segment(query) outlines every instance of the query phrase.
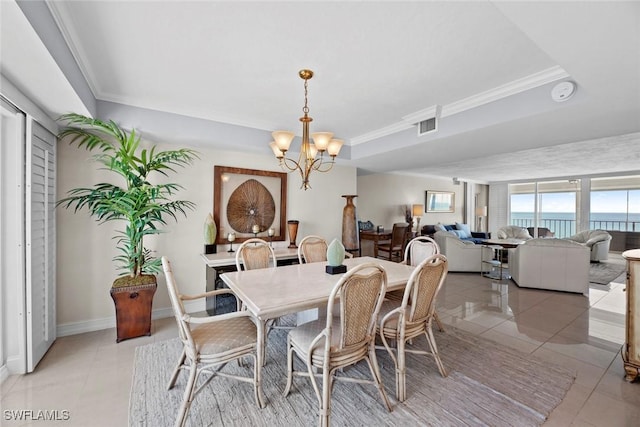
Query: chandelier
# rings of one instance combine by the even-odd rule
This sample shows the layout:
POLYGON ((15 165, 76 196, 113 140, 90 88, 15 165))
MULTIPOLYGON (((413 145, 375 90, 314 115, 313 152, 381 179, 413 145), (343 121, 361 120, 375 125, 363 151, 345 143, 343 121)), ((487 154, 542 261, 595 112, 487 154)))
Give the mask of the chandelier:
POLYGON ((343 144, 342 140, 332 138, 334 133, 328 132, 321 132, 309 133, 309 124, 313 119, 309 116, 308 99, 308 80, 313 77, 313 70, 304 69, 299 71, 299 75, 304 81, 304 106, 302 110, 304 115, 299 119, 303 124, 302 143, 299 157, 297 161, 285 156, 295 135, 292 131, 275 131, 271 133, 274 139, 270 144, 272 150, 282 168, 291 172, 299 170, 302 180, 302 187, 305 191, 310 188, 309 178, 312 171, 327 172, 331 169, 343 144), (330 161, 324 156, 325 150, 331 159, 330 161), (309 142, 312 137, 313 143, 309 142))

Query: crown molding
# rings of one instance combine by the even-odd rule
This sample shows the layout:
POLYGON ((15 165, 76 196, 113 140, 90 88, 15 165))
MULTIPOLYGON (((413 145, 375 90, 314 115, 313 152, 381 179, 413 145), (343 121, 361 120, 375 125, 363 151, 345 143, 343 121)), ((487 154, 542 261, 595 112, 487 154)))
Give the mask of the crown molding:
POLYGON ((524 92, 535 88, 570 76, 565 70, 558 66, 555 66, 550 68, 492 89, 452 103, 448 104, 443 107, 441 117, 445 117, 478 107, 488 103, 524 92))
POLYGON ((437 105, 403 116, 402 121, 350 139, 352 147, 353 146, 408 129, 422 120, 434 117, 442 118, 475 108, 535 88, 570 76, 560 65, 549 68, 484 92, 457 101, 443 106, 437 105))
POLYGON ((91 91, 95 99, 100 99, 101 91, 94 85, 97 81, 93 72, 88 66, 90 63, 81 49, 73 42, 74 38, 82 39, 65 25, 64 22, 70 22, 74 21, 68 15, 66 8, 65 2, 46 1, 46 4, 70 51, 73 56, 91 91))
POLYGON ((442 107, 439 105, 435 105, 430 107, 408 115, 402 117, 403 121, 412 125, 414 125, 424 120, 430 119, 435 117, 436 118, 440 117, 442 107))

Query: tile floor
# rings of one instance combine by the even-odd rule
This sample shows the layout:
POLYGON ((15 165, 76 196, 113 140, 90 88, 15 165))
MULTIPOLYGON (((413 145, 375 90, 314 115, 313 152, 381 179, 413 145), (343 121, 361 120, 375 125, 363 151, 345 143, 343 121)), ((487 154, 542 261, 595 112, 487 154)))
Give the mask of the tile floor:
MULTIPOLYGON (((576 371, 577 378, 564 400, 551 415, 545 426, 640 426, 640 382, 631 384, 624 381, 624 372, 619 352, 624 340, 624 314, 625 308, 624 275, 613 282, 609 291, 591 289, 589 299, 579 295, 519 288, 512 282, 496 283, 477 274, 460 274, 450 273, 438 301, 440 318, 446 323, 576 371)), ((137 346, 174 337, 177 333, 173 317, 154 321, 153 336, 116 343, 114 329, 58 338, 32 375, 11 376, 1 385, 0 426, 126 426, 134 350, 137 346), (69 420, 56 422, 17 422, 7 420, 5 410, 21 409, 69 411, 69 420)), ((612 255, 611 262, 624 262, 619 255, 612 255)))

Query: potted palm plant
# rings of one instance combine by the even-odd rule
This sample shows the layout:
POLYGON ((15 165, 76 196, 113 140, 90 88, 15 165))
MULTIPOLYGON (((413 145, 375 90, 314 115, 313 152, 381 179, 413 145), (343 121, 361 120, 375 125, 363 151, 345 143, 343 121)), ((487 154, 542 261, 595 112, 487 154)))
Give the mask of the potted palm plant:
POLYGON ((57 202, 57 207, 74 208, 75 212, 86 208, 91 216, 101 223, 109 221, 122 221, 125 229, 117 230, 115 238, 119 254, 112 259, 123 274, 112 283, 111 293, 116 309, 117 341, 151 334, 151 306, 156 287, 156 274, 161 272, 161 262, 143 243, 145 236, 161 233, 168 217, 177 220, 178 213, 186 216, 186 210, 194 209, 195 203, 183 200, 173 200, 175 193, 183 187, 173 183, 152 183, 150 177, 158 174, 166 176, 175 171, 174 167, 185 167, 199 157, 194 150, 182 149, 158 152, 154 146, 147 150, 140 147, 141 137, 133 130, 128 132, 112 121, 106 122, 70 112, 58 119, 67 125, 59 134, 58 138, 68 138, 70 144, 92 151, 98 151, 92 158, 119 178, 120 183, 99 183, 91 187, 68 190, 68 197, 57 202))

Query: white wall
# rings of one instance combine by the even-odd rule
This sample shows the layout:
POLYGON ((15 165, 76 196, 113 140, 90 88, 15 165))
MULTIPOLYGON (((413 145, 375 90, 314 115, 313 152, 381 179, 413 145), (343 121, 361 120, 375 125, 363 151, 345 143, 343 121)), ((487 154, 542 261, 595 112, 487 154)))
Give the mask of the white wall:
MULTIPOLYGON (((358 219, 364 221, 371 221, 375 225, 381 225, 387 229, 391 229, 393 223, 405 221, 404 211, 405 205, 420 204, 425 205, 426 190, 447 191, 455 191, 455 213, 425 213, 421 218, 420 227, 427 224, 435 224, 439 222, 448 224, 463 221, 464 185, 454 185, 451 180, 446 179, 428 178, 394 174, 373 174, 368 175, 358 176, 358 196, 355 200, 357 205, 356 212, 358 219)), ((362 255, 372 255, 372 242, 362 241, 362 255)))
MULTIPOLYGON (((118 274, 111 260, 116 253, 113 230, 120 224, 97 224, 84 210, 78 213, 59 207, 57 212, 58 240, 57 272, 58 294, 58 336, 115 326, 114 306, 109 294, 110 286, 118 274)), ((200 158, 193 166, 179 170, 169 180, 183 186, 184 190, 177 194, 180 199, 194 201, 198 208, 176 222, 170 222, 165 234, 153 237, 144 245, 171 259, 180 290, 188 295, 205 291, 205 267, 200 255, 203 249, 203 225, 208 213, 213 212, 213 165, 280 171, 276 160, 271 156, 197 148, 200 158)), ((311 179, 312 190, 300 190, 300 176, 296 173, 288 175, 287 219, 299 219, 298 242, 307 234, 318 234, 330 239, 341 236, 342 212, 345 202, 341 194, 356 194, 356 168, 336 166, 329 173, 313 173, 311 179)), ((89 159, 91 153, 63 142, 58 142, 58 197, 63 198, 69 189, 93 184, 113 178, 110 173, 97 170, 97 165, 89 159)), ((156 317, 170 314, 170 304, 163 276, 159 278, 153 309, 156 317)), ((158 149, 175 149, 179 146, 159 144, 158 149)))
POLYGON ((395 174, 373 174, 358 177, 358 198, 356 198, 358 219, 371 221, 376 225, 382 225, 386 228, 390 228, 394 222, 404 222, 404 209, 405 205, 420 204, 425 205, 426 190, 445 191, 455 191, 455 213, 425 213, 421 219, 421 225, 429 224, 461 222, 464 202, 464 185, 453 185, 451 180, 432 178, 426 178, 395 174))

